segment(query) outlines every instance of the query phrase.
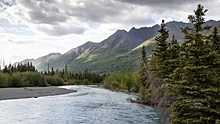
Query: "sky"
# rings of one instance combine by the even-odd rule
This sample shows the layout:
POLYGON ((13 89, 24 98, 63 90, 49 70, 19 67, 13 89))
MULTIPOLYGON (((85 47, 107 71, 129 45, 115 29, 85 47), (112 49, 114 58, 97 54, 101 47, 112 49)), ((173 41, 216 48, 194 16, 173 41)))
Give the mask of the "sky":
POLYGON ((139 28, 142 27, 150 27, 156 24, 160 24, 162 19, 168 22, 173 20, 178 21, 188 22, 187 17, 192 14, 198 4, 202 4, 207 11, 206 20, 212 19, 218 21, 220 18, 219 5, 220 7, 220 0, 0 0, 0 60, 4 59, 7 64, 21 61, 25 59, 34 59, 52 53, 60 53, 62 54, 73 48, 75 48, 83 44, 88 41, 96 42, 100 42, 115 32, 119 29, 123 29, 128 31, 133 27, 139 28))

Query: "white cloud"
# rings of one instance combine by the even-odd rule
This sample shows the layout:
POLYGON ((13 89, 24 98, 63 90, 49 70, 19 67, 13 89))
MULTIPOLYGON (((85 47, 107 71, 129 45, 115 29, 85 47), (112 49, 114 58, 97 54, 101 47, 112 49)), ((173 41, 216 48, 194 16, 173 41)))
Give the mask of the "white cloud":
POLYGON ((88 41, 100 42, 119 29, 130 30, 131 26, 137 28, 147 26, 152 26, 153 24, 160 23, 163 18, 166 22, 174 20, 181 21, 187 21, 187 17, 189 14, 193 14, 193 11, 199 3, 209 10, 206 17, 208 19, 212 19, 219 20, 220 16, 218 10, 220 3, 218 0, 187 0, 185 1, 177 0, 112 0, 40 0, 2 0, 0 3, 0 47, 0 59, 2 55, 12 62, 19 61, 28 58, 36 58, 40 56, 45 55, 51 52, 59 52, 63 53, 88 41), (6 20, 6 22, 1 21, 2 20, 6 20))

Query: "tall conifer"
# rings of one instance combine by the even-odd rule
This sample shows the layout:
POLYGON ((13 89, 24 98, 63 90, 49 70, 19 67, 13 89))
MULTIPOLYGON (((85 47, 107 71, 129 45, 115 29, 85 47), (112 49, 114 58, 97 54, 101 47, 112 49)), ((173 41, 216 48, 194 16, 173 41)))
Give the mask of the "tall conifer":
POLYGON ((168 55, 168 59, 165 64, 168 66, 166 66, 167 68, 167 75, 170 75, 178 66, 179 68, 179 59, 178 61, 180 54, 180 46, 174 36, 174 34, 172 38, 172 39, 169 44, 168 47, 167 53, 168 55))
POLYGON ((171 124, 213 124, 218 123, 220 116, 220 88, 218 84, 220 83, 219 76, 219 68, 213 68, 213 66, 219 67, 220 63, 217 61, 218 55, 210 49, 210 45, 205 42, 209 42, 208 36, 203 34, 202 31, 209 30, 210 26, 202 26, 205 22, 204 18, 206 11, 203 6, 199 4, 197 8, 194 12, 195 15, 191 15, 187 18, 194 24, 194 27, 192 28, 187 27, 182 30, 185 35, 185 41, 181 47, 180 66, 176 69, 174 71, 167 80, 168 84, 165 84, 169 90, 168 95, 171 96, 175 96, 176 100, 173 104, 172 102, 170 109, 171 113, 171 124))
POLYGON ((150 73, 148 69, 148 61, 146 57, 146 53, 145 46, 143 46, 142 49, 141 53, 142 53, 141 59, 139 72, 140 78, 139 91, 141 95, 141 98, 142 102, 146 102, 149 98, 150 93, 148 89, 149 89, 149 79, 150 73))
POLYGON ((155 38, 156 42, 156 46, 153 53, 151 61, 151 69, 156 77, 161 78, 162 78, 162 79, 166 77, 166 67, 165 63, 168 58, 167 51, 168 45, 166 41, 169 36, 168 32, 169 31, 165 29, 166 23, 165 25, 164 20, 162 20, 161 27, 161 29, 157 31, 161 34, 155 38))

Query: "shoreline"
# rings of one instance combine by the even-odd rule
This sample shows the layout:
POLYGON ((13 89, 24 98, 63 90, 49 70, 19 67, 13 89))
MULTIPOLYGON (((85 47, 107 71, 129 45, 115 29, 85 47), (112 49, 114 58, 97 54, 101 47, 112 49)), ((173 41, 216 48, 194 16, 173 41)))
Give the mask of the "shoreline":
POLYGON ((20 99, 31 98, 35 98, 47 96, 62 95, 72 93, 77 91, 75 90, 70 90, 62 88, 56 87, 52 87, 53 86, 49 87, 30 87, 14 88, 0 88, 0 101, 5 100, 20 99))

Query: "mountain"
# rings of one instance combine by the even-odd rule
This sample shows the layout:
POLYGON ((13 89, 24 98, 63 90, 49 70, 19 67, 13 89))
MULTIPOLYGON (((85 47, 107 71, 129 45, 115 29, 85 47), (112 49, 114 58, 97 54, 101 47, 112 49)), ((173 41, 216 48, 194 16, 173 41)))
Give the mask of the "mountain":
MULTIPOLYGON (((69 71, 76 72, 81 72, 87 69, 90 71, 104 74, 109 73, 117 72, 117 71, 129 69, 130 70, 137 70, 141 54, 141 49, 143 45, 146 45, 147 55, 150 56, 155 45, 155 37, 159 34, 158 31, 161 27, 159 25, 155 25, 151 27, 144 27, 137 29, 133 27, 128 31, 122 30, 118 30, 110 36, 99 43, 94 43, 90 41, 76 48, 74 48, 63 54, 57 53, 52 53, 34 60, 31 60, 36 67, 40 71, 44 71, 48 69, 48 62, 51 69, 52 66, 55 69, 64 69, 64 66, 67 65, 69 71)), ((190 23, 171 21, 171 22, 166 23, 166 29, 169 30, 169 35, 168 42, 174 34, 179 43, 183 41, 183 34, 180 29, 187 26, 190 27, 194 26, 190 23)), ((209 20, 211 21, 207 21, 205 25, 211 25, 216 26, 220 28, 220 21, 209 20)))
POLYGON ((62 56, 62 54, 58 53, 50 53, 50 54, 43 56, 37 59, 31 61, 34 66, 35 66, 37 70, 41 71, 46 70, 44 71, 48 70, 48 63, 55 61, 57 61, 58 58, 62 56))
POLYGON ((15 66, 19 64, 27 64, 29 62, 34 61, 34 59, 27 59, 23 60, 24 61, 14 63, 13 66, 15 66))
POLYGON ((76 58, 83 53, 94 46, 98 44, 96 43, 94 43, 90 41, 89 41, 84 44, 76 48, 74 48, 63 54, 62 56, 58 58, 59 59, 52 64, 54 65, 65 65, 70 63, 76 58))
POLYGON ((63 55, 59 53, 51 53, 49 54, 38 58, 30 61, 31 63, 32 61, 33 65, 38 69, 36 70, 43 71, 47 71, 48 69, 48 65, 49 63, 49 68, 53 67, 55 69, 62 69, 64 68, 64 65, 71 63, 74 59, 80 55, 85 51, 93 46, 94 46, 98 43, 94 43, 90 41, 89 41, 84 44, 76 48, 74 48, 63 54, 63 55), (63 66, 61 66, 62 64, 63 66))

